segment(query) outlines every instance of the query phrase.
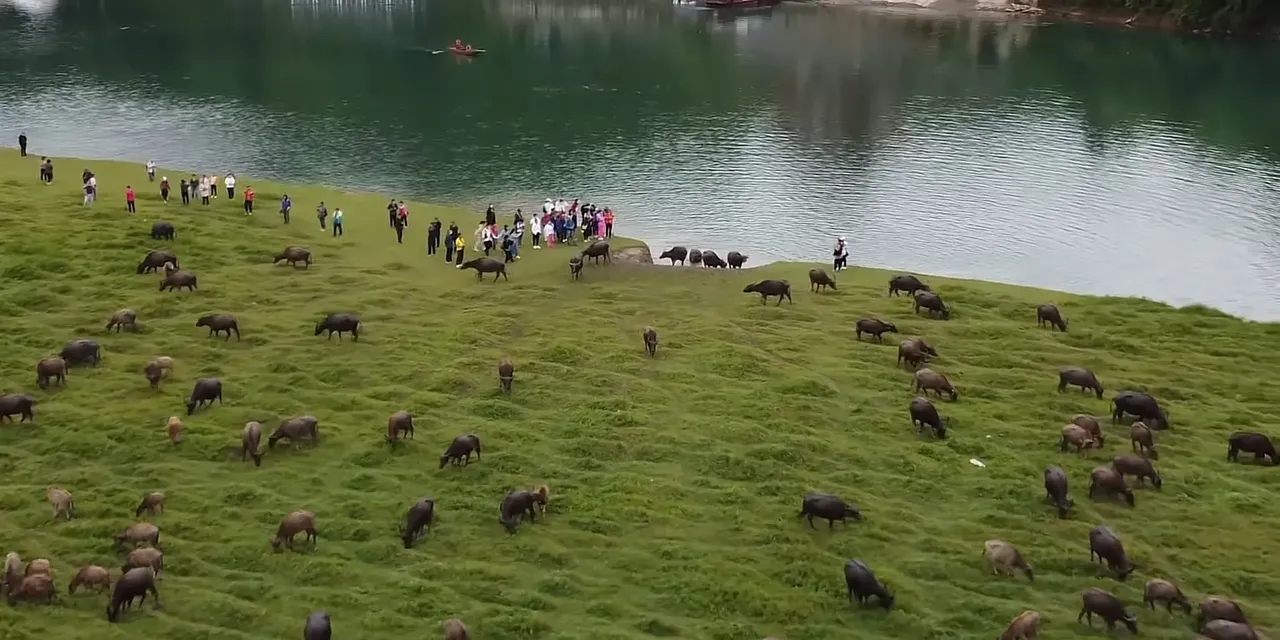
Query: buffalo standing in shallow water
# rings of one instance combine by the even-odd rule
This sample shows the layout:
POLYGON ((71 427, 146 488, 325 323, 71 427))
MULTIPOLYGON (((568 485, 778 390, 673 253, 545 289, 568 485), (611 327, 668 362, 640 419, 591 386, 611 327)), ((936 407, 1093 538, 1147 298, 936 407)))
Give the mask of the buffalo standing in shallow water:
POLYGON ((766 304, 768 297, 773 296, 778 297, 778 303, 774 306, 779 306, 784 296, 793 305, 793 300, 791 296, 791 286, 787 281, 777 280, 767 280, 747 285, 743 290, 744 293, 757 293, 761 295, 762 299, 762 305, 766 304))
POLYGON ((672 266, 677 262, 684 264, 689 252, 684 246, 675 246, 659 255, 659 259, 669 259, 672 266))
POLYGON ((482 280, 485 273, 495 273, 494 283, 500 277, 509 280, 506 270, 505 264, 501 261, 487 257, 481 257, 464 262, 459 268, 464 269, 475 269, 478 280, 482 280))
POLYGON ((349 314, 330 314, 322 321, 315 326, 315 335, 317 336, 328 330, 328 335, 327 339, 331 339, 335 331, 341 341, 343 333, 350 332, 353 337, 353 341, 358 341, 359 331, 361 323, 357 316, 349 314))

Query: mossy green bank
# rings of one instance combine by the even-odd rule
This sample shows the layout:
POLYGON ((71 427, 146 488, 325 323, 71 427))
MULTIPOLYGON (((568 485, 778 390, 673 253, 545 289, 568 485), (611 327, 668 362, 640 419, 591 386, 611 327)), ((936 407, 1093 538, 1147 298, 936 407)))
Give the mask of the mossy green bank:
MULTIPOLYGON (((858 269, 839 274, 839 292, 808 293, 805 263, 783 263, 738 272, 636 265, 587 266, 580 282, 569 280, 567 249, 525 251, 506 282, 482 282, 425 253, 428 219, 456 220, 470 239, 478 214, 412 202, 407 242, 398 246, 386 222, 385 196, 239 179, 258 193, 258 213, 250 219, 224 197, 208 208, 162 203, 140 164, 58 159, 54 185, 37 181, 37 158, 0 151, 0 390, 38 396, 37 422, 0 425, 0 550, 52 559, 61 602, 3 608, 0 632, 5 638, 226 640, 296 637, 309 610, 328 609, 338 638, 433 637, 445 617, 462 617, 478 638, 636 639, 649 637, 909 640, 993 637, 1024 608, 1043 611, 1046 640, 1088 636, 1075 622, 1081 589, 1102 585, 1140 608, 1142 582, 1153 575, 1175 579, 1190 593, 1236 596, 1261 628, 1280 624, 1280 468, 1225 462, 1227 433, 1245 428, 1279 435, 1280 329, 1200 308, 1176 309, 1146 300, 1090 297, 927 276, 955 311, 950 322, 912 316, 910 299, 886 297, 887 272, 858 269), (1108 417, 1110 395, 1125 388, 1147 389, 1167 405, 1175 430, 1158 434, 1164 489, 1139 491, 1136 508, 1085 498, 1088 471, 1129 448, 1126 429, 1109 426, 1105 449, 1080 456, 1057 452, 1058 431, 1076 412, 1108 417), (135 607, 119 625, 105 622, 106 596, 65 593, 77 567, 94 562, 118 571, 124 555, 111 546, 142 495, 165 491, 169 510, 156 518, 166 556, 162 610, 135 607), (855 342, 852 324, 861 316, 879 316, 935 344, 942 356, 933 364, 960 388, 960 401, 937 403, 952 425, 944 442, 916 435, 907 416, 913 377, 895 364, 897 339, 855 342), (271 450, 259 469, 239 460, 239 432, 249 419, 267 424, 304 413, 320 418, 320 446, 271 450), (103 344, 101 366, 72 369, 65 388, 36 389, 34 363, 80 337, 103 344), (845 598, 842 563, 862 557, 898 595, 894 611, 852 608, 845 598), (509 536, 498 522, 498 503, 508 490, 543 483, 553 490, 548 518, 509 536), (1117 530, 1141 570, 1123 585, 1089 562, 1087 532, 1102 522, 1117 530), (795 515, 808 492, 833 492, 861 505, 862 523, 812 530, 795 515), (188 417, 186 442, 170 445, 163 424, 202 376, 222 377, 226 402, 188 417), (159 276, 133 273, 145 251, 170 247, 200 280, 196 292, 157 292, 159 276), (993 577, 980 559, 982 543, 993 537, 1017 544, 1037 570, 1036 581, 993 577), (317 513, 318 548, 273 554, 269 542, 282 516, 299 508, 317 513), (438 526, 416 549, 404 550, 396 531, 405 509, 423 495, 437 499, 438 526), (1044 501, 1041 473, 1051 463, 1069 470, 1077 509, 1062 521, 1044 501), (1058 369, 1069 364, 1093 368, 1108 389, 1107 399, 1055 391, 1058 369), (471 431, 483 438, 483 459, 464 469, 438 469, 438 457, 453 437, 471 431), (328 312, 357 312, 365 324, 359 342, 313 336, 313 324, 328 312), (795 303, 764 306, 742 286, 767 277, 793 282, 795 303), (417 414, 417 439, 392 449, 384 441, 386 417, 401 408, 417 414), (212 339, 194 320, 214 311, 238 316, 243 340, 212 339), (141 367, 158 354, 177 359, 176 373, 158 392, 148 388, 141 367), (1036 328, 1034 307, 1049 300, 1059 304, 1070 321, 1069 334, 1036 328), (54 522, 44 493, 52 485, 74 493, 78 518, 54 522), (312 211, 319 200, 347 212, 345 237, 320 231, 312 211), (307 245, 316 257, 309 271, 270 263, 285 245, 307 245), (105 320, 125 306, 139 312, 140 333, 107 334, 105 320), (97 173, 101 197, 92 209, 81 208, 79 173, 86 165, 97 173), (503 355, 517 363, 514 396, 500 394, 495 367, 503 355), (148 229, 159 218, 178 226, 175 242, 152 241, 148 229), (640 332, 649 325, 661 333, 657 359, 645 358, 640 332), (296 202, 291 226, 274 213, 285 191, 296 202), (125 213, 125 184, 139 190, 138 215, 125 213)), ((1147 638, 1190 638, 1188 618, 1143 610, 1140 623, 1147 638)))

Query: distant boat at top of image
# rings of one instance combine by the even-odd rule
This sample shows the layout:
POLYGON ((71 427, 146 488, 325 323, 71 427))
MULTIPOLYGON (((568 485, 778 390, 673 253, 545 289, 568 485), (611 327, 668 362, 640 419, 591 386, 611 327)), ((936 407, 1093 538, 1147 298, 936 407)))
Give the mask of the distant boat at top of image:
POLYGON ((703 0, 704 5, 709 8, 743 8, 766 7, 771 7, 779 4, 781 0, 703 0))

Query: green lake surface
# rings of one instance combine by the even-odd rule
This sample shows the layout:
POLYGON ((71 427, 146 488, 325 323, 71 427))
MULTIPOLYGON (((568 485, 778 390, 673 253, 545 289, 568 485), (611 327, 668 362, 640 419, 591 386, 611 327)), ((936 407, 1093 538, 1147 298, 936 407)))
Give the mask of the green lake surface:
POLYGON ((467 0, 352 2, 97 0, 0 0, 0 142, 12 146, 25 130, 36 154, 131 159, 218 173, 230 170, 277 179, 382 191, 468 207, 537 208, 545 197, 579 197, 617 209, 620 233, 644 239, 657 249, 673 244, 750 254, 749 265, 784 259, 826 260, 836 235, 849 238, 853 263, 1093 293, 1139 295, 1181 304, 1202 303, 1257 320, 1280 317, 1280 44, 1227 41, 1119 28, 1044 22, 1002 14, 967 16, 793 4, 762 11, 723 13, 663 1, 467 0), (474 60, 437 52, 458 37, 487 50, 474 60))

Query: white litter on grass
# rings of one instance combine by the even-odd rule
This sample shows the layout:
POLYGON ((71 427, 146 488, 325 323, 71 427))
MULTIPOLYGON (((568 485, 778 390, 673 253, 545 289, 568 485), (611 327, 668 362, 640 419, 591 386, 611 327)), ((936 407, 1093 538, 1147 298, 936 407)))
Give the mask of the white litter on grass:
POLYGON ((987 466, 983 462, 975 458, 972 458, 968 461, 975 466, 982 468, 984 468, 987 466))

